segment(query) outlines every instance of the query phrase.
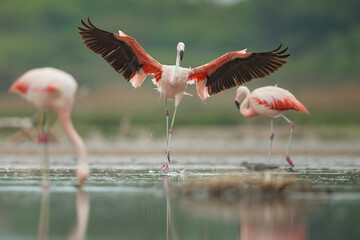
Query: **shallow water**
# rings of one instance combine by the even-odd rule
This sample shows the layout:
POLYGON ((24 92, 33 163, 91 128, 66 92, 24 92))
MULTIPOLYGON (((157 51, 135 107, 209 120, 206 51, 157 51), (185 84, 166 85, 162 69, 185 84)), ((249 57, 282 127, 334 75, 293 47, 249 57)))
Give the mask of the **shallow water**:
POLYGON ((158 156, 123 157, 115 156, 90 156, 89 161, 93 171, 82 192, 74 187, 76 180, 73 168, 76 164, 72 156, 51 156, 50 189, 41 187, 41 175, 38 156, 20 156, 9 155, 0 157, 0 239, 163 239, 360 239, 360 158, 352 156, 296 156, 296 172, 287 172, 287 167, 281 158, 274 158, 273 163, 283 165, 283 169, 275 171, 276 175, 293 176, 297 179, 311 182, 313 191, 292 191, 279 195, 257 195, 246 191, 238 198, 215 198, 202 194, 188 196, 181 191, 192 183, 200 181, 205 182, 224 176, 256 178, 260 173, 248 171, 239 164, 243 161, 264 162, 263 157, 251 156, 210 156, 206 157, 188 156, 177 156, 171 166, 172 170, 169 174, 157 170, 163 160, 158 156))

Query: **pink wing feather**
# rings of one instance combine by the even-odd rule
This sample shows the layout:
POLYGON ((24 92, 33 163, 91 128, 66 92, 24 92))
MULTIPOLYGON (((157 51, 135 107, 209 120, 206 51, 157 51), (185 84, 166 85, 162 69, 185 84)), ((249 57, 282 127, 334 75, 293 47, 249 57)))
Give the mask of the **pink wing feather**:
POLYGON ((252 99, 256 101, 259 104, 268 107, 269 109, 276 110, 284 111, 285 110, 293 110, 303 112, 309 114, 309 112, 303 104, 295 98, 295 96, 288 91, 284 89, 278 87, 274 87, 270 86, 271 87, 263 87, 255 90, 252 94, 252 99))
POLYGON ((31 89, 31 91, 44 92, 52 93, 57 91, 58 89, 57 82, 55 81, 49 82, 45 84, 47 85, 42 84, 38 84, 38 86, 34 85, 36 86, 33 85, 34 82, 30 79, 24 78, 20 78, 12 84, 9 90, 9 92, 19 92, 20 94, 24 94, 24 95, 28 93, 29 89, 31 89))

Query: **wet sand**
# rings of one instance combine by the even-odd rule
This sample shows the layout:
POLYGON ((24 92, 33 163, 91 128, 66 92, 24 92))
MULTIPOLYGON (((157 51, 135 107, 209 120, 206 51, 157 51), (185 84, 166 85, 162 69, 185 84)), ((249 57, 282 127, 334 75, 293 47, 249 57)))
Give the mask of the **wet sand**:
MULTIPOLYGON (((215 155, 224 156, 263 155, 267 155, 269 146, 269 129, 265 126, 240 126, 238 127, 183 127, 174 130, 173 136, 171 142, 171 152, 173 156, 179 155, 188 156, 210 156, 215 155)), ((291 146, 291 156, 299 155, 326 156, 338 155, 347 156, 360 156, 360 128, 317 127, 308 127, 299 125, 295 129, 291 146)), ((165 151, 166 145, 166 141, 165 137, 155 138, 151 132, 140 127, 135 137, 122 137, 121 135, 111 138, 105 138, 95 130, 85 141, 90 155, 122 155, 126 156, 139 155, 162 155, 165 151)), ((31 155, 38 154, 38 148, 36 142, 27 140, 19 142, 4 138, 0 140, 0 155, 7 155, 20 154, 31 155)), ((50 153, 55 155, 60 154, 75 154, 74 148, 61 130, 56 130, 57 141, 49 144, 50 153)), ((281 156, 286 153, 289 130, 288 126, 278 126, 275 130, 275 136, 273 144, 273 154, 281 156)))

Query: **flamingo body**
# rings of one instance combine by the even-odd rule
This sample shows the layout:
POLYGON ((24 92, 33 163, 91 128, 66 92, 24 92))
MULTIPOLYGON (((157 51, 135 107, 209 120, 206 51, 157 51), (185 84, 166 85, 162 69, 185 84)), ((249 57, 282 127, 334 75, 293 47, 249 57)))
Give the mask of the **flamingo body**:
POLYGON ((200 98, 204 100, 211 95, 244 83, 256 78, 262 78, 272 73, 280 68, 287 62, 282 59, 289 57, 289 54, 284 55, 288 48, 281 50, 282 45, 270 52, 255 53, 247 52, 244 50, 227 53, 220 57, 208 63, 193 69, 180 67, 180 62, 182 59, 185 47, 185 43, 179 42, 177 46, 176 66, 163 65, 154 59, 139 45, 135 39, 127 35, 121 31, 117 34, 105 31, 94 26, 88 17, 87 23, 81 20, 82 27, 78 27, 79 32, 86 46, 94 52, 102 56, 104 60, 108 62, 113 69, 119 73, 135 87, 139 87, 145 79, 147 75, 153 75, 153 81, 161 95, 165 98, 167 131, 167 150, 168 160, 170 163, 169 150, 169 145, 177 107, 183 96, 187 85, 196 82, 197 92, 200 98), (172 123, 170 129, 168 129, 168 119, 169 113, 167 107, 167 99, 175 100, 175 105, 172 123))
POLYGON ((293 110, 303 112, 309 114, 309 112, 303 104, 299 101, 296 98, 293 94, 286 90, 275 86, 268 86, 255 89, 251 94, 249 90, 246 86, 240 86, 236 92, 235 101, 236 105, 239 109, 241 114, 246 117, 253 117, 259 115, 263 115, 271 118, 271 124, 270 147, 269 152, 268 163, 270 166, 270 159, 271 155, 272 143, 274 137, 273 122, 273 118, 281 116, 290 124, 291 128, 287 151, 286 159, 289 165, 293 167, 294 165, 289 156, 290 146, 292 135, 295 125, 288 118, 283 115, 283 112, 290 110, 293 110), (240 99, 245 97, 241 105, 239 103, 240 99))
POLYGON ((275 117, 279 116, 283 112, 289 110, 293 110, 302 112, 309 113, 302 103, 297 100, 293 94, 286 90, 278 87, 272 86, 268 86, 264 87, 258 88, 251 93, 249 101, 250 106, 254 111, 260 115, 263 115, 269 117, 275 117))
POLYGON ((168 99, 175 100, 176 104, 178 104, 182 98, 184 94, 184 92, 187 86, 189 74, 190 74, 190 69, 179 67, 177 80, 175 75, 176 67, 177 66, 163 65, 162 68, 162 76, 160 80, 161 81, 156 82, 154 81, 158 88, 157 89, 160 93, 162 95, 166 98, 168 99))
POLYGON ((58 110, 62 108, 71 108, 74 97, 78 87, 76 80, 69 74, 60 70, 53 68, 48 67, 44 68, 32 69, 22 75, 10 88, 10 92, 16 92, 37 108, 42 111, 53 109, 58 110))
POLYGON ((79 160, 77 171, 78 183, 80 187, 87 178, 89 174, 89 170, 87 162, 87 154, 84 142, 83 141, 73 126, 71 119, 71 111, 76 91, 77 91, 78 85, 76 81, 70 74, 55 68, 45 67, 47 68, 39 68, 30 70, 25 73, 16 81, 12 85, 9 90, 11 92, 16 92, 37 108, 40 112, 53 110, 57 111, 61 123, 66 133, 77 149, 79 160))

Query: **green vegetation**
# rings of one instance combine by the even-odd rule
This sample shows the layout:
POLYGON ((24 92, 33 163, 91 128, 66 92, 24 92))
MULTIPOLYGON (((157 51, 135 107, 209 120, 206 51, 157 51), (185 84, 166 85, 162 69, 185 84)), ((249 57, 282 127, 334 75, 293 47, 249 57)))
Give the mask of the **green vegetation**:
MULTIPOLYGON (((360 2, 355 0, 337 1, 332 0, 304 1, 273 0, 241 0, 226 4, 219 0, 185 0, 170 1, 156 0, 150 1, 82 0, 72 1, 34 0, 30 1, 16 0, 2 0, 0 4, 0 72, 0 116, 25 115, 34 111, 19 100, 15 106, 11 97, 6 91, 12 82, 26 70, 37 67, 50 66, 56 67, 72 73, 83 88, 88 88, 92 94, 103 90, 103 95, 89 95, 78 101, 74 113, 75 123, 82 129, 88 129, 92 126, 96 126, 109 135, 117 131, 123 115, 130 119, 131 124, 144 125, 163 130, 163 103, 153 89, 153 85, 148 80, 136 91, 104 61, 84 46, 76 28, 80 23, 80 18, 86 19, 89 15, 96 26, 115 33, 120 29, 135 38, 149 54, 162 63, 171 64, 175 63, 175 53, 177 41, 186 42, 186 49, 183 65, 195 67, 215 59, 226 52, 248 48, 248 51, 265 51, 276 48, 280 42, 289 47, 289 51, 292 55, 283 69, 267 78, 250 82, 248 86, 252 89, 259 86, 278 84, 294 93, 311 110, 311 117, 299 113, 290 116, 301 124, 343 124, 360 125, 360 108, 353 109, 354 102, 359 101, 358 93, 360 86, 358 79, 360 72, 360 16, 357 11, 360 7, 360 2), (346 83, 348 88, 336 90, 346 83), (110 88, 120 91, 105 92, 110 88), (316 91, 322 91, 319 95, 316 91)), ((193 86, 189 86, 189 90, 195 97, 183 101, 180 107, 176 125, 190 125, 237 124, 248 121, 240 117, 233 104, 234 89, 212 97, 204 105, 197 97, 193 86)), ((251 122, 257 123, 263 121, 252 119, 251 122)))
POLYGON ((186 43, 187 49, 183 65, 198 66, 217 57, 225 52, 246 48, 250 51, 262 51, 274 48, 281 42, 288 46, 292 56, 289 60, 289 64, 277 74, 286 85, 299 84, 327 84, 330 79, 334 81, 339 77, 350 81, 359 75, 360 49, 360 17, 357 10, 360 6, 359 0, 338 1, 333 0, 303 1, 278 0, 274 1, 258 0, 236 1, 232 4, 220 4, 221 1, 192 0, 184 1, 143 0, 137 1, 127 0, 121 1, 111 0, 97 1, 93 0, 63 1, 34 0, 30 1, 14 0, 3 0, 0 4, 0 66, 1 89, 6 89, 12 81, 27 69, 49 65, 64 69, 74 74, 82 84, 101 84, 117 77, 103 61, 84 46, 75 28, 80 25, 79 20, 90 16, 96 25, 107 30, 115 32, 119 29, 136 38, 148 52, 162 63, 173 63, 176 44, 180 40, 186 43))

